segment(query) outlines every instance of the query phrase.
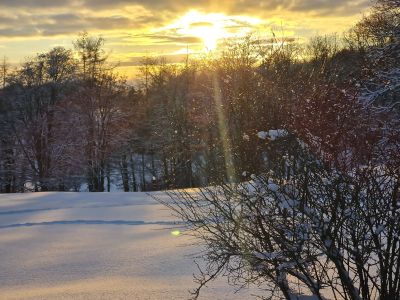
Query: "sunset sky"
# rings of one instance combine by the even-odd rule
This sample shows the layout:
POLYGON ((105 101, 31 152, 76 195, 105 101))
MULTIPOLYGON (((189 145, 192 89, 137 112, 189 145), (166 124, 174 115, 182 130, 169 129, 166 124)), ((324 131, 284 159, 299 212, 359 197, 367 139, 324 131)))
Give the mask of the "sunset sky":
POLYGON ((33 54, 46 51, 55 46, 72 47, 72 42, 84 29, 93 35, 102 35, 106 40, 106 46, 111 61, 120 63, 120 71, 129 74, 132 67, 137 66, 143 56, 164 55, 171 61, 179 61, 186 52, 196 53, 209 50, 215 50, 224 39, 238 37, 253 31, 262 36, 270 37, 273 29, 277 34, 298 39, 303 39, 317 34, 340 33, 357 21, 371 4, 371 0, 200 0, 194 1, 156 0, 0 0, 0 56, 6 56, 11 64, 21 63, 24 58, 33 54))

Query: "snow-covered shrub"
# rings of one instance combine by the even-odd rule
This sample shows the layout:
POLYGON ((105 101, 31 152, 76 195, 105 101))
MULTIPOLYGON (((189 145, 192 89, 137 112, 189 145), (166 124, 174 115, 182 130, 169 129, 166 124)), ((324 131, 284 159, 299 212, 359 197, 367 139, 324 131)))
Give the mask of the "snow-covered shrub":
POLYGON ((255 285, 264 291, 265 299, 295 299, 300 295, 312 295, 318 299, 398 299, 400 279, 398 275, 400 243, 400 201, 399 197, 400 175, 390 165, 362 166, 349 172, 340 172, 315 158, 310 152, 299 144, 297 150, 298 155, 289 175, 284 172, 272 172, 257 176, 253 175, 251 181, 234 185, 230 184, 202 189, 197 192, 180 191, 171 193, 172 202, 166 203, 186 222, 189 233, 200 239, 205 248, 202 257, 207 265, 196 278, 200 288, 192 293, 196 299, 202 286, 219 275, 228 277, 230 283, 241 286, 255 285))

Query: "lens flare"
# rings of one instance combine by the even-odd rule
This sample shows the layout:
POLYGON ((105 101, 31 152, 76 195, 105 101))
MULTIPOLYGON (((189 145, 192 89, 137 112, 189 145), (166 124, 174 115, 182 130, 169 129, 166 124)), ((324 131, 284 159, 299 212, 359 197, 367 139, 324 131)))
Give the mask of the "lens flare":
POLYGON ((171 235, 173 236, 177 236, 181 235, 181 231, 177 230, 173 230, 175 231, 171 231, 171 235))
POLYGON ((215 107, 217 114, 219 131, 222 142, 225 162, 226 173, 228 182, 236 182, 234 165, 232 153, 232 148, 228 132, 226 118, 223 109, 221 90, 217 74, 213 73, 213 85, 214 95, 215 107))

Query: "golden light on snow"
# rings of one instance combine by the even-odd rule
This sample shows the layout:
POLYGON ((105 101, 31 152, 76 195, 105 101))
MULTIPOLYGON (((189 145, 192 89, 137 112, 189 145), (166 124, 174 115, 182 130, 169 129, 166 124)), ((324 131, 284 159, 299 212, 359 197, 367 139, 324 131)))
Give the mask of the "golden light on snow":
POLYGON ((175 231, 171 231, 171 235, 173 236, 177 236, 181 235, 181 231, 177 230, 173 230, 175 231))

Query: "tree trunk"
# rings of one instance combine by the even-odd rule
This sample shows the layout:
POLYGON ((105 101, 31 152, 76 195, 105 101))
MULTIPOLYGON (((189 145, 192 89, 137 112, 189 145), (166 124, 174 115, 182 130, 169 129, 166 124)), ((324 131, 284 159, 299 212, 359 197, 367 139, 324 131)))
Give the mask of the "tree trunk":
POLYGON ((126 155, 122 155, 121 160, 120 167, 123 186, 124 193, 125 192, 129 192, 129 179, 128 166, 127 159, 126 155))
POLYGON ((144 154, 143 152, 141 156, 142 160, 141 158, 142 172, 142 191, 146 191, 146 186, 145 169, 145 163, 144 154))
POLYGON ((137 192, 137 186, 136 177, 135 164, 133 159, 133 155, 131 153, 130 158, 131 171, 132 177, 131 175, 132 179, 132 191, 137 192))

